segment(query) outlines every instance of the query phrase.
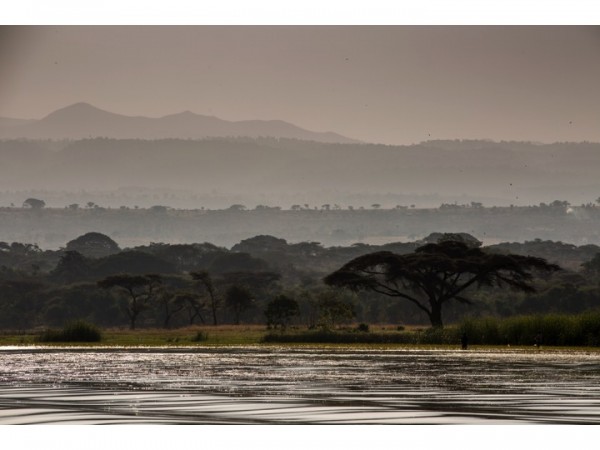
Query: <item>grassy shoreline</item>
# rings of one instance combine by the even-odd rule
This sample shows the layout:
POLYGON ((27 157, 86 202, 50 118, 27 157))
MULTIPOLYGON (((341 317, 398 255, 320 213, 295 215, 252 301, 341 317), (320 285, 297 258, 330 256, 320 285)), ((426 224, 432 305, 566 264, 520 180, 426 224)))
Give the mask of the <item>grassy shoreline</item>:
MULTIPOLYGON (((221 325, 219 326, 198 326, 175 329, 103 329, 101 342, 40 342, 35 340, 42 332, 38 329, 19 332, 0 332, 0 347, 12 346, 23 347, 37 347, 120 348, 149 348, 154 347, 182 349, 251 346, 263 348, 287 348, 304 349, 317 348, 371 350, 460 350, 460 341, 453 339, 449 342, 428 342, 424 340, 419 341, 417 337, 426 335, 429 331, 418 326, 399 332, 396 326, 375 325, 372 332, 358 332, 347 329, 329 333, 338 336, 356 336, 355 341, 327 342, 301 338, 308 335, 321 333, 303 328, 290 329, 292 335, 301 336, 296 342, 274 341, 265 341, 265 336, 277 334, 262 325, 221 325), (373 341, 373 336, 396 338, 404 335, 403 342, 385 341, 373 341)), ((570 352, 600 353, 600 347, 586 346, 543 345, 539 349, 531 345, 503 345, 477 343, 469 346, 469 351, 520 352, 530 353, 570 352)), ((445 330, 453 337, 458 333, 459 327, 449 327, 445 330)))

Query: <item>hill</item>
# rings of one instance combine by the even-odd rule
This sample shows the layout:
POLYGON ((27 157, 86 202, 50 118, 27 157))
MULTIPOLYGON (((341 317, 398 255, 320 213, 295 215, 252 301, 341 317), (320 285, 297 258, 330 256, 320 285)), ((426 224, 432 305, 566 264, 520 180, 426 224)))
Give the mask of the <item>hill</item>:
POLYGON ((127 116, 106 111, 85 103, 77 103, 53 112, 39 120, 22 121, 18 119, 0 119, 0 139, 24 138, 29 139, 76 139, 100 137, 123 139, 163 139, 167 138, 198 139, 209 137, 258 137, 262 136, 342 143, 357 142, 332 132, 315 132, 303 129, 287 122, 276 120, 265 121, 261 120, 229 121, 210 116, 195 114, 189 111, 157 118, 127 116))

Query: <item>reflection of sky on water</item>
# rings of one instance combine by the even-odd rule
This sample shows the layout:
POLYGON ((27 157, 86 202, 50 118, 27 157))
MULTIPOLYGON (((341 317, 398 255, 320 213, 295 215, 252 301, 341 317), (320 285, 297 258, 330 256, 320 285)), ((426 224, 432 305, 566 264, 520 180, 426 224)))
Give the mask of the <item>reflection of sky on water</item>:
POLYGON ((486 423, 494 422, 600 423, 600 354, 580 352, 523 352, 368 350, 295 349, 252 347, 183 349, 53 349, 4 347, 0 352, 0 423, 44 423, 48 422, 127 423, 134 421, 153 423, 486 423))

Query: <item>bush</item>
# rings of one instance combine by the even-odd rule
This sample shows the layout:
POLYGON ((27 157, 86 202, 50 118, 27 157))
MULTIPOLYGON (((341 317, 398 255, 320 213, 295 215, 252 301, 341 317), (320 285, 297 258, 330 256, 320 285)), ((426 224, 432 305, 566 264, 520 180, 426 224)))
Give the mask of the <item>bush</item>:
POLYGON ((66 324, 62 330, 46 330, 34 340, 38 342, 98 342, 102 340, 102 335, 100 331, 96 326, 85 321, 80 320, 66 324))
POLYGON ((198 331, 190 340, 193 342, 202 342, 208 340, 208 335, 207 333, 202 331, 198 331))
POLYGON ((360 323, 357 327, 357 331, 362 332, 369 332, 369 325, 365 323, 360 323))

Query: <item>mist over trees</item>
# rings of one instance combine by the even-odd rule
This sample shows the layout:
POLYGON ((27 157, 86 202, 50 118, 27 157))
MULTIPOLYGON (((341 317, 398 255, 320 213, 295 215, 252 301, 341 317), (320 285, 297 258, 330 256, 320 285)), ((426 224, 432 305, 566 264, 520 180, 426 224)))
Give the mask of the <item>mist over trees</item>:
POLYGON ((95 252, 114 252, 117 248, 109 242, 95 242, 91 235, 78 242, 73 241, 93 229, 128 247, 146 245, 150 242, 183 245, 192 242, 209 242, 214 245, 230 247, 253 236, 264 235, 278 236, 291 242, 319 242, 327 246, 347 246, 358 242, 376 244, 419 239, 439 230, 450 232, 466 231, 481 238, 485 244, 513 241, 522 242, 536 239, 560 241, 572 245, 600 244, 600 206, 589 202, 582 205, 572 205, 562 199, 530 206, 488 207, 476 204, 442 204, 435 208, 413 208, 401 205, 390 208, 322 208, 294 205, 284 208, 279 207, 206 209, 184 210, 164 207, 138 208, 108 208, 94 203, 92 207, 72 208, 68 205, 61 208, 44 207, 38 210, 17 206, 0 208, 0 223, 2 227, 2 239, 11 242, 32 242, 45 248, 56 249, 67 243, 67 249, 75 249, 89 257, 95 252))
POLYGON ((85 203, 66 193, 103 191, 112 193, 101 200, 105 207, 134 206, 123 200, 135 196, 136 189, 147 189, 150 196, 137 206, 146 207, 163 204, 189 209, 202 207, 223 209, 232 204, 280 206, 287 209, 292 205, 308 204, 320 207, 325 204, 358 207, 379 204, 383 209, 399 205, 437 206, 442 203, 481 203, 491 206, 548 203, 556 199, 567 199, 574 204, 593 202, 600 191, 597 175, 600 164, 600 143, 569 143, 539 144, 523 142, 459 141, 430 141, 408 146, 328 143, 282 138, 240 138, 195 140, 171 139, 154 140, 98 138, 67 141, 0 140, 0 191, 30 190, 63 191, 63 197, 58 206, 85 203))
POLYGON ((427 325, 435 312, 366 290, 355 291, 324 285, 323 278, 353 261, 386 251, 405 259, 427 245, 436 245, 445 232, 458 234, 463 242, 480 245, 485 255, 515 255, 542 258, 565 269, 521 292, 498 291, 482 281, 480 289, 466 292, 473 305, 444 301, 444 323, 451 323, 468 314, 499 316, 537 312, 579 312, 597 308, 600 296, 597 263, 600 252, 600 183, 597 176, 600 165, 600 144, 469 141, 430 141, 408 146, 391 146, 357 143, 329 143, 282 138, 221 138, 197 140, 171 139, 152 140, 95 138, 63 141, 0 140, 0 314, 0 327, 21 329, 61 324, 68 319, 86 319, 101 326, 178 327, 192 324, 263 323, 280 328, 301 324, 311 327, 335 327, 353 322, 427 325))

